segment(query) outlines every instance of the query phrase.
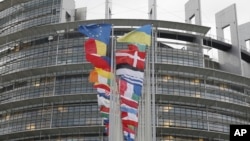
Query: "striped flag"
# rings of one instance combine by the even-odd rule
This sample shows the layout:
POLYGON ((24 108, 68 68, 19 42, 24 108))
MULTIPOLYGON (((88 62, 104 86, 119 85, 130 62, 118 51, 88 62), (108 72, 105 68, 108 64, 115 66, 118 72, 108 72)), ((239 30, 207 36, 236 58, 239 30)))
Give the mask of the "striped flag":
POLYGON ((97 54, 91 53, 93 54, 86 54, 86 60, 89 62, 95 67, 110 71, 111 61, 109 57, 105 56, 101 56, 97 54))
POLYGON ((138 108, 138 102, 133 100, 129 98, 127 98, 123 96, 120 97, 120 102, 121 104, 125 104, 133 108, 138 108))
POLYGON ((146 47, 147 49, 146 45, 136 43, 134 44, 130 44, 128 45, 128 49, 133 50, 137 50, 141 52, 146 52, 146 47))
MULTIPOLYGON (((96 83, 94 84, 94 88, 96 88, 97 90, 107 91, 105 92, 110 92, 110 88, 109 85, 106 84, 96 83), (99 88, 100 89, 98 89, 98 88, 99 88)), ((100 93, 102 93, 101 91, 100 93)))
POLYGON ((137 115, 125 112, 123 112, 121 113, 122 123, 126 125, 131 125, 137 127, 138 127, 138 116, 137 115))
POLYGON ((134 85, 138 85, 143 86, 143 79, 142 79, 135 77, 134 77, 130 75, 120 75, 120 79, 121 78, 134 85))
POLYGON ((125 104, 121 104, 120 107, 121 112, 125 112, 137 115, 138 113, 138 109, 136 108, 131 107, 125 104))
POLYGON ((119 77, 119 85, 118 85, 120 96, 120 104, 122 122, 123 130, 124 137, 126 141, 134 141, 136 132, 134 131, 138 126, 138 102, 142 94, 142 88, 143 84, 144 74, 146 52, 146 47, 151 45, 151 35, 152 25, 145 25, 128 33, 125 35, 117 39, 118 42, 123 42, 128 43, 128 50, 120 50, 116 52, 116 73, 119 77))
POLYGON ((128 141, 134 141, 135 139, 135 131, 131 129, 126 126, 123 126, 123 131, 125 140, 128 141))
POLYGON ((96 83, 96 82, 99 83, 110 85, 110 79, 108 78, 111 73, 110 72, 106 72, 109 74, 105 75, 104 75, 100 72, 104 71, 105 72, 104 70, 97 71, 97 69, 95 69, 91 71, 89 77, 89 82, 96 83))
POLYGON ((78 31, 83 34, 89 38, 84 44, 85 54, 86 60, 92 64, 95 68, 94 70, 90 72, 89 79, 89 81, 94 83, 94 88, 96 88, 98 93, 97 97, 98 105, 100 106, 100 110, 101 116, 105 119, 104 122, 105 128, 107 132, 106 132, 108 135, 109 121, 110 93, 110 80, 112 76, 110 71, 111 69, 111 60, 109 56, 108 58, 108 45, 110 41, 110 36, 112 24, 106 24, 102 23, 104 24, 95 24, 83 25, 79 26, 78 31))
POLYGON ((150 25, 145 25, 141 27, 132 31, 117 39, 118 42, 122 42, 133 43, 146 44, 144 45, 150 46, 151 44, 151 34, 152 26, 150 25))
MULTIPOLYGON (((109 117, 109 108, 108 108, 104 106, 100 106, 101 117, 105 118, 106 122, 108 122, 107 120, 109 117)), ((108 123, 106 123, 106 124, 107 124, 108 123)))
POLYGON ((140 93, 137 93, 136 95, 134 88, 135 90, 134 85, 132 85, 128 83, 124 80, 120 79, 119 90, 120 95, 124 97, 126 97, 138 102, 140 97, 140 93))
POLYGON ((110 96, 110 91, 107 90, 103 88, 96 88, 98 93, 100 93, 104 94, 108 96, 110 96))
POLYGON ((127 64, 120 64, 116 65, 116 74, 119 75, 128 75, 142 79, 144 78, 144 74, 143 70, 140 70, 133 67, 127 64))
POLYGON ((92 38, 88 39, 87 42, 86 40, 84 44, 85 48, 85 54, 90 54, 94 53, 92 54, 97 54, 102 56, 106 56, 107 52, 107 45, 104 43, 100 41, 96 40, 92 38))
POLYGON ((105 98, 106 97, 100 96, 102 95, 97 95, 98 103, 99 107, 100 106, 110 107, 110 100, 105 98))

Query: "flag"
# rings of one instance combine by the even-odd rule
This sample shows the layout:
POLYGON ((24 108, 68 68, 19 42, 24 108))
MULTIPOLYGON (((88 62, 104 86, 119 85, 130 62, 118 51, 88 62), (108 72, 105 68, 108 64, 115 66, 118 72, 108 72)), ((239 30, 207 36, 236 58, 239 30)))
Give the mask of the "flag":
POLYGON ((101 56, 106 56, 107 52, 107 45, 104 43, 100 41, 90 38, 89 40, 88 38, 87 42, 86 40, 84 44, 85 48, 85 54, 97 54, 101 56))
POLYGON ((152 26, 150 25, 145 25, 141 27, 132 31, 117 39, 118 42, 122 42, 135 43, 143 44, 149 46, 151 45, 151 34, 152 26))
POLYGON ((123 131, 125 140, 128 141, 134 141, 135 137, 135 131, 131 129, 126 126, 123 126, 123 131))
POLYGON ((110 65, 111 61, 109 57, 105 56, 101 56, 97 54, 93 54, 95 53, 91 54, 86 54, 86 60, 90 62, 95 66, 93 67, 101 68, 105 70, 111 71, 110 70, 110 65))
MULTIPOLYGON (((101 117, 105 118, 109 118, 109 108, 105 107, 106 106, 102 106, 100 107, 101 117)), ((104 120, 107 125, 107 123, 109 121, 106 120, 104 120)))
POLYGON ((138 116, 137 115, 125 112, 121 112, 122 123, 126 125, 131 125, 137 127, 138 127, 138 116))
POLYGON ((96 88, 98 93, 102 93, 108 96, 110 96, 110 91, 106 89, 98 87, 96 88))
POLYGON ((132 49, 134 50, 120 50, 115 53, 116 63, 117 64, 127 63, 128 64, 134 67, 139 69, 144 70, 145 59, 146 53, 144 52, 139 52, 138 50, 132 49))
MULTIPOLYGON (((97 88, 95 89, 102 91, 100 92, 101 94, 102 92, 103 91, 108 92, 110 92, 110 86, 106 85, 108 84, 94 83, 94 88, 97 88)), ((99 92, 99 91, 98 90, 98 92, 99 92)))
POLYGON ((125 104, 121 104, 120 107, 121 112, 126 112, 136 115, 138 114, 138 109, 137 108, 133 108, 125 104))
POLYGON ((105 97, 103 98, 110 100, 110 95, 106 95, 105 93, 99 93, 97 94, 101 97, 105 97))
POLYGON ((143 86, 143 79, 135 77, 128 75, 120 75, 120 78, 127 81, 128 82, 134 85, 138 85, 143 86))
POLYGON ((112 73, 109 71, 104 70, 99 68, 94 68, 95 72, 97 72, 99 76, 100 75, 103 77, 111 79, 112 77, 112 73))
POLYGON ((124 131, 124 137, 126 141, 134 141, 135 139, 135 134, 134 133, 130 133, 126 131, 124 131))
POLYGON ((120 102, 121 104, 125 104, 133 108, 138 108, 138 102, 131 99, 127 98, 123 96, 120 97, 120 102))
POLYGON ((90 38, 92 38, 100 41, 105 43, 107 45, 109 44, 111 29, 111 24, 90 24, 88 25, 83 25, 79 26, 78 31, 83 34, 90 38))
POLYGON ((142 88, 141 86, 136 84, 132 84, 121 78, 120 80, 119 78, 119 91, 120 95, 134 100, 137 101, 139 101, 139 99, 141 95, 141 88, 142 88))
POLYGON ((140 70, 133 67, 127 64, 117 64, 116 67, 116 75, 128 75, 138 78, 142 79, 144 78, 144 74, 143 70, 140 70))
POLYGON ((105 70, 101 70, 100 68, 100 71, 97 71, 98 68, 95 69, 90 72, 89 78, 89 82, 96 83, 96 82, 105 84, 110 85, 110 78, 106 78, 109 77, 110 77, 110 72, 106 72, 105 70), (106 73, 108 73, 103 76, 103 74, 98 74, 101 72, 106 73))
MULTIPOLYGON (((109 122, 108 118, 103 118, 103 121, 105 125, 109 124, 109 122)), ((107 112, 109 115, 109 108, 107 112)), ((104 108, 106 108, 105 106, 104 108)), ((101 109, 100 111, 102 111, 101 109)))
POLYGON ((128 45, 128 49, 133 50, 137 50, 141 52, 146 52, 146 46, 142 44, 136 43, 134 44, 130 44, 128 45))
POLYGON ((105 98, 106 97, 103 97, 99 95, 97 95, 98 105, 101 106, 110 107, 110 100, 105 98))

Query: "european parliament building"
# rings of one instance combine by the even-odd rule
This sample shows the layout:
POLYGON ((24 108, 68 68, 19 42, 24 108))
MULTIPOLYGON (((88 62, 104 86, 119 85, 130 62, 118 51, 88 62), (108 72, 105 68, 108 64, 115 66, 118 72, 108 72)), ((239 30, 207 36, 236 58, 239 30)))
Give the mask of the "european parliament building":
MULTIPOLYGON (((250 51, 248 47, 250 36, 250 23, 237 25, 236 5, 231 5, 215 14, 217 39, 206 35, 210 28, 201 25, 200 6, 200 0, 189 0, 185 5, 185 11, 186 23, 156 20, 156 8, 153 1, 149 0, 149 19, 111 19, 110 14, 111 8, 109 0, 106 5, 107 10, 106 19, 94 20, 86 20, 86 8, 75 9, 75 0, 2 0, 0 4, 0 141, 7 141, 107 141, 108 137, 105 133, 105 128, 102 121, 97 103, 96 92, 92 84, 88 82, 88 76, 92 66, 85 58, 83 44, 86 39, 77 29, 79 25, 95 23, 111 23, 114 27, 113 29, 115 36, 120 36, 142 25, 150 24, 154 27, 153 38, 153 48, 149 55, 151 67, 146 71, 150 71, 151 82, 150 89, 151 98, 147 102, 151 103, 149 117, 150 132, 146 141, 229 141, 230 124, 250 124, 250 51), (231 43, 223 39, 225 29, 229 29, 231 33, 231 43), (208 54, 209 50, 217 50, 219 59, 214 59, 208 54)), ((118 49, 124 45, 117 44, 118 49)))

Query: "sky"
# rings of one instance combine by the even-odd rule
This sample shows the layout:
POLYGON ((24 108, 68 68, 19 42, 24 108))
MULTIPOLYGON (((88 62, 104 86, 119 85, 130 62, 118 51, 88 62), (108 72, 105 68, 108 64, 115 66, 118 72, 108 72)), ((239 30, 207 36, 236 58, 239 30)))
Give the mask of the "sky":
MULTIPOLYGON (((236 5, 238 20, 239 25, 250 21, 250 0, 201 0, 202 25, 212 27, 208 34, 215 35, 215 14, 221 10, 235 3, 236 5)), ((138 19, 148 19, 148 0, 112 0, 112 18, 115 19, 119 18, 138 19)), ((185 22, 184 4, 189 0, 157 0, 157 19, 162 20, 180 22, 185 22)), ((105 0, 75 0, 75 4, 76 8, 87 7, 87 19, 103 19, 105 15, 105 0)))

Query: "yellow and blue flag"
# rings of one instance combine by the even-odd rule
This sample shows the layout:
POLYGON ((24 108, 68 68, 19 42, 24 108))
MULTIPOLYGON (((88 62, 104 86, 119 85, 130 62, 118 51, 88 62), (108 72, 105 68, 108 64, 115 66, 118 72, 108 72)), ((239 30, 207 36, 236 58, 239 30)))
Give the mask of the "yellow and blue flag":
POLYGON ((145 25, 141 27, 132 31, 117 39, 118 42, 122 42, 133 43, 143 44, 149 46, 151 45, 151 34, 152 26, 150 25, 145 25))

